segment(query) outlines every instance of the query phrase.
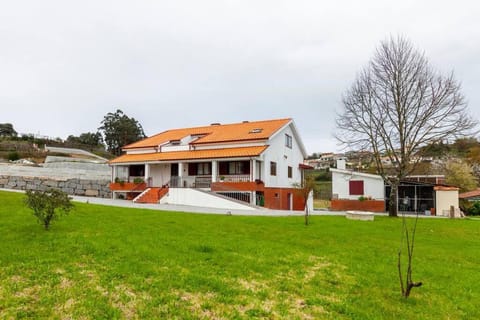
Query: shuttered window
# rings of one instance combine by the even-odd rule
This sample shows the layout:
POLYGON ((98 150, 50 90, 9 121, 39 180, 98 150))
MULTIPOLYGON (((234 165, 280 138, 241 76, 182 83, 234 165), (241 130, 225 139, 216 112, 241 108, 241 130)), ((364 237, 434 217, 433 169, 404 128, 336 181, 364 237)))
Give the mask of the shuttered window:
POLYGON ((352 195, 364 195, 364 181, 360 180, 352 180, 350 181, 349 182, 349 194, 352 195))

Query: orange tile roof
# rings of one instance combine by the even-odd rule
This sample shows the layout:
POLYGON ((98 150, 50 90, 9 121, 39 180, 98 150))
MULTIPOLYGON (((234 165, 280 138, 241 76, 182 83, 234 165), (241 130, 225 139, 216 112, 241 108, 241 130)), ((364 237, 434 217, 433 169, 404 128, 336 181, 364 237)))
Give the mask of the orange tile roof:
POLYGON ((436 185, 438 186, 434 186, 434 190, 437 191, 458 191, 459 189, 458 187, 442 185, 436 185))
POLYGON ((459 194, 459 198, 462 199, 471 198, 480 197, 480 189, 477 189, 472 191, 466 192, 459 194))
POLYGON ((260 155, 269 146, 255 146, 253 147, 246 147, 232 148, 186 151, 160 152, 158 153, 134 154, 126 154, 118 157, 110 161, 109 164, 132 163, 166 161, 189 160, 223 158, 246 157, 251 157, 260 155))
POLYGON ((168 130, 150 137, 123 147, 123 149, 129 149, 155 147, 173 140, 179 140, 190 135, 205 135, 191 143, 194 144, 200 144, 226 142, 240 141, 257 140, 267 139, 292 120, 290 118, 282 119, 259 121, 207 126, 179 129, 168 130), (258 132, 253 129, 262 129, 258 132))

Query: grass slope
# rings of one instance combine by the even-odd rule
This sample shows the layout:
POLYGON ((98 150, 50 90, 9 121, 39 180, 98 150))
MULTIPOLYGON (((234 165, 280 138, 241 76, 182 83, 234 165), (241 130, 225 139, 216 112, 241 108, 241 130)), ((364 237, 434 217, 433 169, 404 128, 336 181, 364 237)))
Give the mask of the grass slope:
POLYGON ((479 257, 480 237, 480 220, 443 220, 423 219, 419 221, 413 280, 424 282, 424 286, 413 291, 411 299, 405 300, 400 295, 396 269, 396 253, 400 237, 400 220, 377 216, 374 222, 349 221, 342 217, 312 217, 310 226, 304 227, 302 217, 270 218, 188 214, 98 206, 89 204, 78 204, 71 215, 55 222, 49 231, 44 231, 22 203, 23 194, 0 192, 0 318, 59 318, 110 319, 115 318, 208 319, 212 318, 367 319, 480 319, 479 257))

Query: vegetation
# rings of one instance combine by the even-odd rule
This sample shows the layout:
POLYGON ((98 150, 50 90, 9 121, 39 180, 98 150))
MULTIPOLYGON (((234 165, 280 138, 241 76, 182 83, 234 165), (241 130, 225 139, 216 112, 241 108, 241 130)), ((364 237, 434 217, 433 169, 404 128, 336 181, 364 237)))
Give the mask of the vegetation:
POLYGON ((397 190, 401 180, 413 171, 421 156, 421 147, 456 137, 463 137, 471 134, 477 123, 467 112, 467 107, 458 82, 454 79, 453 74, 445 76, 434 70, 423 53, 414 48, 412 44, 401 36, 382 42, 367 66, 359 73, 352 86, 345 94, 343 98, 344 109, 337 119, 337 139, 348 147, 360 150, 372 151, 377 171, 391 187, 389 213, 392 217, 397 215, 397 190), (382 156, 387 156, 393 165, 390 169, 394 171, 393 176, 388 173, 382 161, 382 156))
POLYGON ((472 167, 463 161, 448 161, 445 167, 446 183, 460 188, 460 192, 465 192, 475 190, 477 187, 477 182, 474 176, 472 167))
POLYGON ((20 156, 18 152, 16 151, 11 151, 13 152, 9 152, 7 156, 7 160, 11 161, 15 161, 20 159, 20 156))
POLYGON ((397 248, 387 244, 397 242, 401 220, 377 216, 373 222, 352 221, 341 217, 311 216, 308 229, 302 223, 303 217, 245 217, 221 215, 203 215, 108 207, 76 203, 75 215, 57 222, 49 232, 44 232, 30 219, 31 213, 22 204, 23 194, 0 192, 0 232, 2 239, 0 250, 0 318, 113 319, 208 319, 212 318, 245 319, 260 318, 313 319, 480 319, 480 310, 477 306, 480 299, 478 259, 480 220, 418 219, 415 275, 424 281, 423 289, 414 291, 408 300, 399 297, 396 277, 395 258, 397 248))
POLYGON ((470 216, 476 216, 480 215, 480 201, 470 201, 463 199, 461 199, 460 202, 460 207, 463 212, 470 216))
POLYGON ((129 144, 145 138, 145 135, 142 127, 140 123, 132 117, 132 118, 129 117, 120 110, 118 110, 114 113, 108 113, 104 118, 99 129, 99 130, 103 135, 106 146, 108 151, 115 155, 120 155, 122 152, 122 147, 129 144))
POLYGON ((77 137, 73 135, 68 136, 65 142, 74 145, 81 145, 85 146, 89 148, 103 148, 103 140, 102 136, 100 132, 93 133, 91 132, 86 132, 88 133, 83 133, 79 136, 77 137))
POLYGON ((316 187, 315 177, 311 175, 307 175, 304 179, 301 184, 295 183, 294 186, 296 194, 303 199, 304 205, 304 221, 305 225, 309 225, 309 216, 308 199, 312 193, 312 197, 316 187))
POLYGON ((73 207, 69 197, 66 193, 59 190, 52 189, 47 191, 35 191, 29 190, 26 192, 25 205, 33 211, 33 215, 37 217, 38 221, 44 226, 45 230, 48 230, 53 220, 58 219, 62 214, 65 215, 69 213, 73 207))
POLYGON ((11 123, 0 123, 0 137, 13 137, 17 136, 17 132, 16 131, 11 123))

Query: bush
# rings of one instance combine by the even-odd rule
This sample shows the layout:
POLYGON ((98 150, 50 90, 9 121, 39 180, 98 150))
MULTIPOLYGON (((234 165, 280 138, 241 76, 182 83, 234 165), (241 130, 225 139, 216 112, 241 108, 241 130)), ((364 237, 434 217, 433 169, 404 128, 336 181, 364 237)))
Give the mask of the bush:
POLYGON ((8 153, 7 158, 10 161, 15 161, 20 159, 20 156, 17 151, 13 151, 8 153))
POLYGON ((59 218, 61 214, 67 215, 73 207, 70 197, 66 193, 59 190, 53 189, 54 190, 42 191, 36 191, 28 190, 26 193, 26 197, 25 202, 26 206, 33 210, 33 215, 35 215, 40 223, 44 226, 45 230, 48 230, 52 221, 59 218))
POLYGON ((475 201, 468 209, 467 214, 470 215, 476 216, 480 215, 480 201, 475 201))
POLYGON ((139 177, 135 178, 134 178, 133 182, 135 183, 133 184, 139 184, 144 183, 144 180, 141 178, 137 178, 139 177))

